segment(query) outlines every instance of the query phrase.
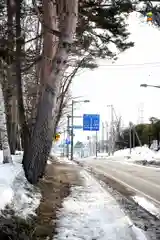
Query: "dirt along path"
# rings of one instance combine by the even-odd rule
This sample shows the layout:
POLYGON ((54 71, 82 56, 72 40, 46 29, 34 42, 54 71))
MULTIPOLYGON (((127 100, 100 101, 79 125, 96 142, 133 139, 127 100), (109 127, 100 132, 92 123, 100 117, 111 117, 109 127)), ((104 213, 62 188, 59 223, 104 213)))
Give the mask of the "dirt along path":
POLYGON ((56 224, 57 212, 62 206, 63 199, 67 197, 70 193, 71 186, 79 184, 79 180, 77 168, 73 165, 62 163, 56 161, 52 161, 47 164, 45 178, 41 179, 37 186, 41 190, 42 198, 40 204, 36 212, 37 216, 24 220, 16 216, 16 215, 9 207, 4 210, 0 218, 0 239, 3 240, 52 240, 56 231, 56 224), (10 216, 8 219, 8 212, 10 216))

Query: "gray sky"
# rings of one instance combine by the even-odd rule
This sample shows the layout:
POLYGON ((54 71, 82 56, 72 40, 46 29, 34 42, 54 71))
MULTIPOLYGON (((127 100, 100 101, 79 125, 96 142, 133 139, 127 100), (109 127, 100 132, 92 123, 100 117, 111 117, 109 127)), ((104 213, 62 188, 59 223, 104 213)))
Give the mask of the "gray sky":
MULTIPOLYGON (((118 115, 121 115, 125 126, 130 121, 137 123, 139 116, 138 109, 143 105, 143 119, 146 123, 151 116, 160 117, 160 109, 158 108, 160 100, 160 89, 150 88, 140 88, 141 83, 160 85, 160 30, 153 26, 147 24, 146 21, 139 18, 139 14, 134 12, 130 16, 128 21, 129 23, 129 28, 131 35, 130 39, 135 42, 135 47, 128 50, 124 53, 121 54, 115 64, 107 60, 100 61, 100 65, 99 68, 93 71, 87 70, 76 77, 73 82, 72 89, 74 96, 84 96, 84 99, 89 99, 91 103, 82 104, 78 104, 74 115, 83 115, 83 113, 99 113, 102 121, 109 121, 110 117, 107 105, 113 104, 118 115)), ((82 133, 82 131, 76 131, 76 138, 84 139, 88 133, 82 133)), ((81 124, 83 120, 79 120, 76 124, 81 124)))

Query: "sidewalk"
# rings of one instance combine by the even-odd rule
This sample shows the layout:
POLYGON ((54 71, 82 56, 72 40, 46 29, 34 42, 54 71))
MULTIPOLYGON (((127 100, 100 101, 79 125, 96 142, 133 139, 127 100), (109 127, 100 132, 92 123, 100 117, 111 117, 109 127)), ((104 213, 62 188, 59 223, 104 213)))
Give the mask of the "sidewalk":
POLYGON ((63 240, 67 239, 72 240, 81 240, 79 239, 88 240, 145 240, 147 239, 141 230, 134 226, 130 220, 123 212, 118 205, 115 200, 107 191, 103 189, 97 181, 89 174, 81 168, 75 164, 67 160, 63 160, 74 169, 79 169, 79 176, 80 180, 79 185, 72 186, 71 190, 71 194, 64 200, 63 204, 63 208, 59 211, 57 225, 57 235, 53 240, 63 240))

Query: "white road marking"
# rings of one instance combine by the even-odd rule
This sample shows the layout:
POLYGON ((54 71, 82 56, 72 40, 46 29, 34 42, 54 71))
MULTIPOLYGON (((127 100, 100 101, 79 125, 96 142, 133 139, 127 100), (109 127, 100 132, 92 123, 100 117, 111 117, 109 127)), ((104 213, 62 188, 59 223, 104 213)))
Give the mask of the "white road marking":
MULTIPOLYGON (((147 184, 149 184, 153 187, 156 187, 160 189, 160 185, 157 184, 142 178, 136 175, 134 177, 138 179, 138 180, 143 182, 147 184)), ((119 170, 114 168, 112 169, 111 170, 111 171, 116 172, 120 174, 125 175, 129 177, 131 177, 131 174, 126 172, 122 170, 119 170)), ((99 167, 103 167, 104 166, 98 165, 99 167)))

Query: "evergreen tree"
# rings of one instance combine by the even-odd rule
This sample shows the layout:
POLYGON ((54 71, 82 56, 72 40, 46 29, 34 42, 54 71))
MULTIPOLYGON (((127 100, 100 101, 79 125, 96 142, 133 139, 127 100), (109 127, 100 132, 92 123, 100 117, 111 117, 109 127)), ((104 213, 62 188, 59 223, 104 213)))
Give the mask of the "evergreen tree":
POLYGON ((108 1, 90 0, 92 1, 84 1, 80 0, 79 3, 79 18, 77 30, 77 40, 75 43, 75 48, 71 51, 83 55, 86 51, 88 54, 88 58, 86 58, 86 63, 93 61, 97 58, 103 58, 101 59, 108 58, 112 58, 116 59, 116 55, 123 51, 124 51, 133 46, 133 42, 129 42, 128 39, 130 33, 128 32, 126 22, 126 18, 133 7, 130 1, 119 1, 121 0, 116 1, 112 0, 109 4, 108 1), (114 50, 116 46, 116 51, 114 50))
MULTIPOLYGON (((72 46, 69 53, 69 59, 73 56, 76 61, 74 59, 76 65, 81 61, 81 67, 93 68, 97 67, 96 62, 97 57, 102 59, 107 58, 115 60, 118 54, 133 46, 133 42, 129 42, 128 39, 129 33, 127 29, 126 21, 125 21, 129 13, 133 8, 131 1, 114 0, 110 1, 92 0, 79 0, 79 15, 75 41, 72 46)), ((29 143, 33 135, 29 133, 35 132, 35 122, 37 119, 31 122, 32 129, 29 128, 29 123, 26 117, 28 113, 25 108, 24 110, 22 87, 26 81, 27 77, 30 78, 26 69, 32 67, 34 72, 34 64, 36 64, 42 49, 38 53, 35 48, 34 40, 29 39, 31 35, 40 38, 44 38, 44 35, 36 36, 36 28, 37 18, 42 18, 41 25, 44 25, 43 20, 42 1, 32 1, 36 4, 36 8, 27 1, 19 1, 16 2, 17 6, 14 10, 15 17, 13 19, 13 30, 14 46, 11 52, 16 68, 16 81, 18 93, 18 102, 20 122, 24 142, 29 143), (24 34, 24 43, 20 37, 24 34), (21 62, 18 57, 21 56, 21 62), (30 42, 29 47, 23 47, 27 46, 30 42), (32 24, 33 29, 30 28, 32 24)), ((36 149, 32 145, 33 154, 28 157, 29 161, 25 159, 25 165, 24 169, 27 177, 30 182, 35 183, 44 171, 48 156, 50 147, 53 140, 52 131, 49 131, 49 134, 46 133, 49 139, 41 138, 41 146, 36 149), (44 153, 43 156, 38 150, 44 153), (32 177, 29 177, 28 171, 32 177)), ((3 31, 7 30, 7 25, 4 17, 3 31)), ((45 31, 52 32, 52 30, 46 26, 43 26, 45 31)), ((2 6, 6 15, 6 2, 4 2, 2 6)), ((53 117, 50 111, 50 113, 44 115, 53 117)), ((1 49, 5 49, 2 45, 2 38, 1 41, 1 49)), ((5 36, 1 33, 1 37, 5 36)), ((49 45, 51 49, 54 47, 49 45)), ((8 78, 6 82, 8 84, 8 78)))

